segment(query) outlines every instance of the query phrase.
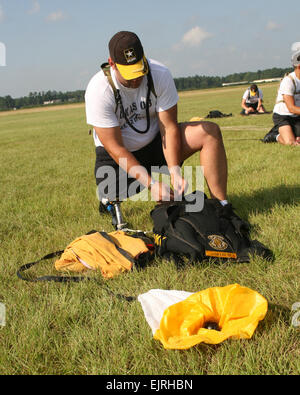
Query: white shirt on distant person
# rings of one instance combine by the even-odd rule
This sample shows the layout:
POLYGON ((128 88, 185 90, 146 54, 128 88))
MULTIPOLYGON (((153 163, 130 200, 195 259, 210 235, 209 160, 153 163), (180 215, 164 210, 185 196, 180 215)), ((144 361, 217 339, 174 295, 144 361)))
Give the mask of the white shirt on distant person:
POLYGON ((258 88, 258 91, 255 96, 251 96, 250 92, 250 88, 248 88, 244 93, 242 98, 246 100, 246 104, 254 104, 258 102, 260 98, 262 101, 263 97, 262 89, 258 88))
POLYGON ((282 115, 295 116, 293 117, 299 116, 290 112, 289 111, 286 105, 283 101, 283 95, 285 95, 294 96, 296 106, 300 107, 300 93, 298 94, 294 95, 295 92, 300 92, 300 81, 296 76, 295 72, 291 72, 293 73, 290 73, 290 77, 286 76, 283 79, 280 84, 280 85, 277 96, 276 103, 272 112, 282 115), (290 79, 291 76, 294 80, 296 85, 296 90, 295 90, 295 86, 291 78, 290 79))

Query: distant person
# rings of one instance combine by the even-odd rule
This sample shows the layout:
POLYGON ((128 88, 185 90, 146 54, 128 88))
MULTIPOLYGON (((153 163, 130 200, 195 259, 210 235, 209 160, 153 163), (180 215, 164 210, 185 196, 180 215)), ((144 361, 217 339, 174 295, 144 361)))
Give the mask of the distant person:
POLYGON ((265 142, 278 142, 284 145, 300 145, 300 42, 298 42, 293 44, 292 49, 292 64, 295 71, 287 75, 281 81, 277 96, 276 103, 273 110, 273 118, 274 126, 271 131, 267 134, 263 140, 265 142))
POLYGON ((244 93, 242 98, 241 107, 244 109, 241 111, 241 115, 248 115, 260 113, 265 113, 266 111, 262 103, 263 103, 263 95, 262 91, 256 84, 252 84, 244 93))
POLYGON ((196 152, 200 154, 201 163, 204 168, 204 175, 212 198, 218 199, 223 205, 228 205, 226 191, 227 185, 227 160, 221 132, 218 125, 210 121, 188 122, 179 123, 177 119, 177 109, 178 95, 174 81, 168 68, 162 64, 145 56, 141 42, 134 32, 122 31, 115 34, 109 42, 108 75, 102 69, 90 80, 85 95, 87 123, 93 126, 93 133, 96 150, 95 174, 99 197, 112 201, 127 198, 133 191, 129 187, 132 182, 138 181, 142 188, 149 188, 154 201, 174 200, 174 197, 182 195, 187 187, 187 181, 181 176, 180 167, 185 160, 196 152), (160 167, 164 165, 168 167, 173 189, 164 183, 153 180, 151 172, 152 166, 160 167), (111 182, 103 175, 108 167, 115 171, 116 176, 111 182), (107 182, 105 191, 100 187, 107 182), (119 103, 116 105, 114 90, 119 103))

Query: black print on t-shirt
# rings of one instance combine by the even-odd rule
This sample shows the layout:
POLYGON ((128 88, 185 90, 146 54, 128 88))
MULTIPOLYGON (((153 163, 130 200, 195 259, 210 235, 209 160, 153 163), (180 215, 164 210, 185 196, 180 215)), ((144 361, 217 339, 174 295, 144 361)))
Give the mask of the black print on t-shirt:
POLYGON ((121 107, 120 112, 120 117, 121 119, 125 118, 125 114, 127 118, 131 117, 133 113, 137 110, 137 106, 135 102, 129 106, 123 109, 121 107))
MULTIPOLYGON (((130 123, 133 124, 137 122, 137 121, 145 118, 146 116, 146 112, 140 113, 137 112, 138 108, 137 104, 134 101, 131 105, 123 109, 121 107, 120 112, 120 120, 122 120, 125 118, 125 114, 130 123)), ((139 106, 141 110, 145 110, 146 108, 146 102, 143 100, 140 101, 140 106, 139 106)), ((120 126, 122 130, 128 126, 126 121, 120 126)), ((152 105, 151 99, 150 98, 149 101, 149 109, 152 105)))
MULTIPOLYGON (((140 108, 142 109, 146 109, 146 102, 145 101, 141 101, 140 104, 140 108)), ((152 105, 152 103, 150 97, 149 100, 149 109, 152 105)))

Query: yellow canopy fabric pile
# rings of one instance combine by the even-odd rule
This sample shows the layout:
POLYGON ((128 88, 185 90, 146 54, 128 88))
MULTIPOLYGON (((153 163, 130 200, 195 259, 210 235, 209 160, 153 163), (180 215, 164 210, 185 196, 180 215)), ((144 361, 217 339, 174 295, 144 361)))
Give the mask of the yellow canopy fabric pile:
POLYGON ((204 118, 203 117, 199 117, 195 116, 196 117, 192 117, 189 121, 190 122, 195 122, 204 120, 204 118))
POLYGON ((60 258, 55 263, 55 268, 59 271, 83 272, 87 270, 100 270, 104 278, 111 278, 120 273, 131 270, 133 265, 133 260, 143 253, 148 252, 148 249, 143 240, 126 235, 123 231, 108 232, 109 240, 101 234, 97 232, 87 235, 82 236, 77 238, 67 246, 60 258))
POLYGON ((165 311, 161 320, 159 329, 154 333, 154 338, 161 341, 165 349, 187 349, 199 343, 204 342, 210 344, 217 344, 229 338, 244 339, 250 339, 252 336, 260 320, 264 319, 267 312, 268 306, 267 300, 257 292, 249 288, 241 286, 237 283, 223 287, 213 287, 193 294, 182 301, 168 307, 165 311), (208 329, 204 328, 206 322, 216 322, 221 330, 208 329))

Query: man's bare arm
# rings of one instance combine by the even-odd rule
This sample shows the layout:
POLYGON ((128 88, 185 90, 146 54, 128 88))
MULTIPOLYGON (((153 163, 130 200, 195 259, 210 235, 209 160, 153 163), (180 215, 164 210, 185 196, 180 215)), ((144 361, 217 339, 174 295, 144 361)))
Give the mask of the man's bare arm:
POLYGON ((287 95, 283 95, 283 98, 286 105, 290 113, 298 115, 300 115, 300 107, 296 106, 295 103, 294 96, 287 95))
POLYGON ((94 127, 95 131, 103 145, 106 150, 116 163, 131 176, 138 179, 140 183, 146 187, 150 186, 151 179, 150 175, 147 173, 146 168, 144 171, 140 171, 136 175, 136 171, 141 164, 137 160, 133 154, 127 150, 123 143, 121 132, 119 127, 108 128, 104 128, 94 127))
POLYGON ((135 178, 144 186, 149 189, 151 186, 151 193, 155 201, 159 201, 173 199, 173 193, 168 186, 160 182, 154 182, 149 174, 145 168, 141 166, 141 165, 132 153, 127 150, 123 143, 121 132, 119 127, 109 128, 104 128, 94 127, 95 131, 106 150, 116 163, 131 176, 135 178))
POLYGON ((171 108, 165 111, 158 113, 158 117, 159 121, 160 131, 162 138, 162 143, 163 151, 169 170, 171 177, 172 184, 176 193, 180 195, 187 189, 187 185, 186 181, 182 177, 180 171, 180 167, 182 160, 181 137, 181 131, 177 121, 177 104, 171 108))

